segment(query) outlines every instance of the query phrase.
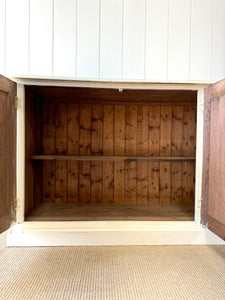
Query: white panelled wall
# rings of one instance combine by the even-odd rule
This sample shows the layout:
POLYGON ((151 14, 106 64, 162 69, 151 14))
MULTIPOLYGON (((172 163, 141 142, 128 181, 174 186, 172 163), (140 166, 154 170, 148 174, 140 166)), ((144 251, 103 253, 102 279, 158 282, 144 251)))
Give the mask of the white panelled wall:
POLYGON ((18 0, 0 0, 0 73, 9 76, 25 76, 55 78, 131 80, 154 81, 215 81, 225 77, 225 0, 18 0))

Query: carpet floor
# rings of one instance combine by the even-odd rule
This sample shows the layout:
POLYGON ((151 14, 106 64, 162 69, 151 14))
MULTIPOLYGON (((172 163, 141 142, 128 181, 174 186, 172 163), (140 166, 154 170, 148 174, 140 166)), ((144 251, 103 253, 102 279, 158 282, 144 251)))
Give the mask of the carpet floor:
POLYGON ((21 300, 30 299, 77 299, 87 300, 92 299, 101 300, 114 299, 118 300, 167 299, 200 299, 204 300, 211 299, 216 300, 225 298, 225 246, 150 246, 88 247, 44 247, 22 248, 5 248, 5 235, 0 235, 0 299, 17 299, 21 300))

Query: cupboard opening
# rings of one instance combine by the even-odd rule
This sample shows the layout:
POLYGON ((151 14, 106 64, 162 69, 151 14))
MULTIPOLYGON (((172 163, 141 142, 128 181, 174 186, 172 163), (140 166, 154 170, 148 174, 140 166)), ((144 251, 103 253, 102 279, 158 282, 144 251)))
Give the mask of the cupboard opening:
POLYGON ((194 221, 195 191, 196 129, 197 91, 185 90, 128 90, 88 88, 54 87, 48 86, 25 86, 25 221, 121 220, 194 221))

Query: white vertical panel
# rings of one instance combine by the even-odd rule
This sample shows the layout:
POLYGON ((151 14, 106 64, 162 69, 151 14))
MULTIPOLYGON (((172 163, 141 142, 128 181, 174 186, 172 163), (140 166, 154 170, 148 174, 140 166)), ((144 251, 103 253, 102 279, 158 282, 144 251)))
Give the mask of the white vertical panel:
POLYGON ((6 75, 21 75, 28 74, 28 51, 29 43, 28 45, 29 35, 29 0, 7 0, 6 3, 6 75))
POLYGON ((122 12, 123 0, 101 0, 101 28, 100 35, 101 39, 100 44, 100 78, 121 78, 122 66, 122 12))
POLYGON ((213 26, 213 47, 212 68, 212 79, 215 80, 219 80, 225 78, 225 1, 223 0, 214 0, 214 5, 213 26))
POLYGON ((180 80, 189 80, 189 69, 190 47, 190 0, 170 0, 169 5, 169 16, 168 51, 168 79, 171 80, 179 79, 180 80))
POLYGON ((191 43, 190 80, 211 80, 211 70, 212 48, 212 22, 213 0, 192 0, 192 8, 191 15, 192 13, 191 23, 192 21, 191 28, 191 43))
POLYGON ((5 72, 5 0, 0 0, 0 74, 4 74, 5 72))
POLYGON ((52 42, 53 8, 53 0, 30 0, 30 73, 33 75, 39 75, 48 76, 52 75, 52 42))
POLYGON ((146 30, 146 79, 164 80, 167 79, 167 70, 168 30, 168 0, 147 0, 146 30))
POLYGON ((99 22, 100 0, 77 0, 77 76, 80 77, 95 78, 99 76, 99 22))
POLYGON ((76 0, 67 0, 65 3, 65 0, 54 0, 54 42, 53 46, 54 52, 53 50, 54 55, 53 64, 53 76, 60 76, 75 77, 75 72, 76 64, 75 66, 76 50, 76 0))
POLYGON ((124 21, 123 28, 124 26, 123 35, 123 78, 128 79, 143 79, 145 74, 144 75, 145 53, 145 0, 124 0, 124 21))

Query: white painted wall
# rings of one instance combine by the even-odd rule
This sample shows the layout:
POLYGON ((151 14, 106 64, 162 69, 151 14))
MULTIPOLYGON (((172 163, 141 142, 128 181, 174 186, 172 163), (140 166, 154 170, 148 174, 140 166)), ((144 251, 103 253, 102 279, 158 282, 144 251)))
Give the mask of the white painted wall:
POLYGON ((94 79, 165 81, 219 80, 225 77, 225 0, 65 0, 0 0, 0 73, 10 76, 22 76, 94 79))

